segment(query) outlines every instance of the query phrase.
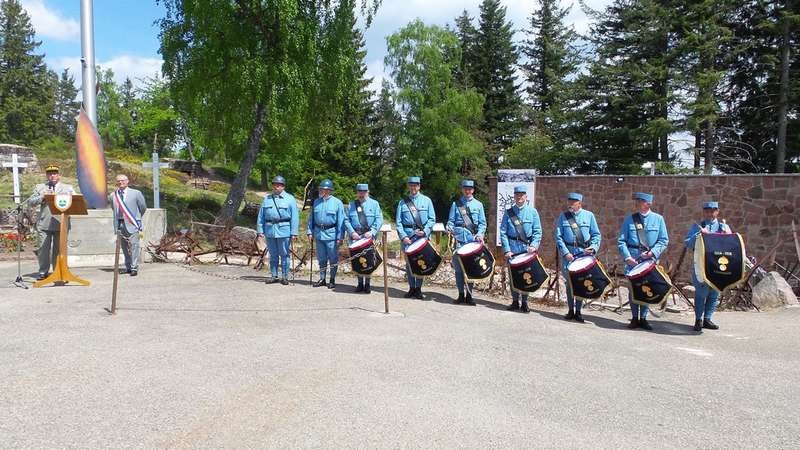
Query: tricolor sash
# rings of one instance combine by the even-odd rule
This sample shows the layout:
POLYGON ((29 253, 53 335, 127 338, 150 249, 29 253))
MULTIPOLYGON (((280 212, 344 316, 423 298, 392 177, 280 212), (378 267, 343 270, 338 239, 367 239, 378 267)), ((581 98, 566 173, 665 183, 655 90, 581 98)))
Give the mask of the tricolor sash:
POLYGON ((131 211, 128 207, 124 202, 120 194, 120 190, 115 190, 113 198, 116 209, 121 212, 125 221, 131 224, 136 226, 138 231, 142 231, 142 226, 141 221, 136 219, 131 211))

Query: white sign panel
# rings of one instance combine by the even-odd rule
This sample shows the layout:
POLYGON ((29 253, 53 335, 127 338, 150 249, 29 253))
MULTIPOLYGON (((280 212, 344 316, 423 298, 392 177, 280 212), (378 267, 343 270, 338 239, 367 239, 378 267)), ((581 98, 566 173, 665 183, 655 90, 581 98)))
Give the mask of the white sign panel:
POLYGON ((500 247, 500 225, 506 210, 514 205, 514 186, 523 185, 527 187, 527 194, 528 204, 534 206, 535 192, 535 170, 531 169, 511 169, 507 170, 498 170, 497 197, 497 202, 496 245, 500 247))

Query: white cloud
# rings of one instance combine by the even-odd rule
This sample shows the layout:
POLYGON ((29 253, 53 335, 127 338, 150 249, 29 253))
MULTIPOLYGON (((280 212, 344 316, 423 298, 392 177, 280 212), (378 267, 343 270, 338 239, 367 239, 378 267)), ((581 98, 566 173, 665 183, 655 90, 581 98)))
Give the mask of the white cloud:
POLYGON ((382 59, 377 59, 367 63, 366 76, 372 78, 372 81, 368 88, 377 94, 379 94, 382 87, 383 79, 389 79, 389 77, 385 70, 384 64, 382 59))
MULTIPOLYGON (((130 78, 136 86, 141 85, 143 80, 160 74, 162 62, 161 58, 153 58, 124 54, 115 57, 107 61, 97 61, 96 63, 102 70, 111 69, 114 74, 114 81, 121 84, 126 78, 130 78)), ((54 70, 60 74, 64 68, 68 68, 75 79, 76 85, 80 87, 82 75, 80 57, 69 57, 55 58, 48 61, 48 65, 54 70)))
POLYGON ((76 41, 80 39, 80 28, 79 21, 75 19, 62 16, 59 12, 52 9, 45 5, 43 0, 22 0, 21 4, 31 18, 31 22, 38 36, 46 37, 64 41, 76 41))

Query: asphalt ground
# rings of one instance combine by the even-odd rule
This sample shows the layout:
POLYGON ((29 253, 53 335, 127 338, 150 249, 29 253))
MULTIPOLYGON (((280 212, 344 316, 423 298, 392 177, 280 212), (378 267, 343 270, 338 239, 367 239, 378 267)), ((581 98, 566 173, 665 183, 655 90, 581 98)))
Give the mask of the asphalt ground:
MULTIPOLYGON (((307 280, 288 286, 262 284, 259 272, 240 280, 226 280, 166 264, 144 265, 138 277, 121 276, 117 315, 109 316, 112 273, 101 269, 75 269, 76 274, 93 282, 90 287, 66 286, 24 290, 5 286, 16 276, 16 264, 2 262, 0 274, 0 448, 704 448, 796 448, 800 446, 798 325, 800 308, 761 313, 723 312, 714 317, 722 329, 695 335, 690 314, 666 314, 652 320, 654 332, 626 330, 627 314, 587 310, 585 324, 563 321, 564 310, 535 308, 530 314, 507 312, 501 299, 480 298, 478 307, 451 305, 453 291, 431 288, 428 301, 402 299, 403 284, 391 285, 390 315, 383 314, 383 297, 377 285, 371 295, 351 294, 354 279, 341 279, 336 291, 308 286, 307 280)), ((26 262, 25 272, 33 271, 34 262, 26 262)))

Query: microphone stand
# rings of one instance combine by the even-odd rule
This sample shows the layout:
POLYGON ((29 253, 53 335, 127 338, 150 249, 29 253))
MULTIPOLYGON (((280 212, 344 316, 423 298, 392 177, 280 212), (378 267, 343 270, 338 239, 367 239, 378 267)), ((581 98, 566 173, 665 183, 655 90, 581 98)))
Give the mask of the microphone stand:
POLYGON ((23 278, 21 272, 21 260, 22 238, 22 219, 23 213, 22 202, 16 205, 17 227, 16 226, 17 234, 17 275, 12 285, 26 290, 30 288, 24 283, 28 283, 23 278))

